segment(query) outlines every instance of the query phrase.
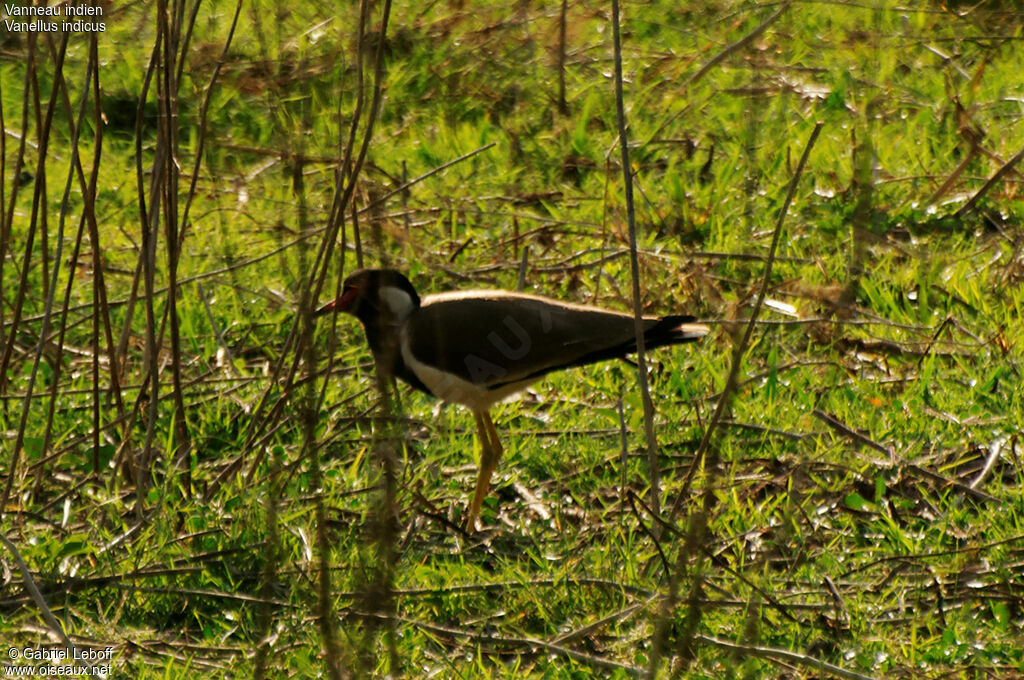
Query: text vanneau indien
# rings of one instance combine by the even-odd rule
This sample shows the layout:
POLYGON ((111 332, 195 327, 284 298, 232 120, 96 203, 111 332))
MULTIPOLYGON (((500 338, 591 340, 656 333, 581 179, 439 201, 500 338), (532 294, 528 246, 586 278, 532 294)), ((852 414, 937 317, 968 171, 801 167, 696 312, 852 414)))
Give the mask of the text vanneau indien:
POLYGON ((5 14, 12 17, 74 16, 102 16, 102 8, 89 5, 34 6, 4 3, 5 14))

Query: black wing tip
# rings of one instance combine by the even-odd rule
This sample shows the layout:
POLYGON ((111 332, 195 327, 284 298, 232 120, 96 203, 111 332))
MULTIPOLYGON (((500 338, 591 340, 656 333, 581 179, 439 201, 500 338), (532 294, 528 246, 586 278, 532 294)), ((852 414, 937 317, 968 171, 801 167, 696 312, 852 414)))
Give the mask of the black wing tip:
POLYGON ((696 317, 689 315, 670 315, 663 318, 645 334, 645 339, 652 343, 652 347, 667 344, 676 344, 696 341, 708 334, 711 330, 708 326, 698 323, 696 317))

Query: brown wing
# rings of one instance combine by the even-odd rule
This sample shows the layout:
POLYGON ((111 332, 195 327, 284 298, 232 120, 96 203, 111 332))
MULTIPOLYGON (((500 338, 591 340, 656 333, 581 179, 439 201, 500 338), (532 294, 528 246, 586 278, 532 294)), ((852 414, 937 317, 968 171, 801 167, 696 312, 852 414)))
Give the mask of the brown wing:
MULTIPOLYGON (((540 297, 499 292, 490 294, 476 292, 471 294, 430 297, 407 321, 411 349, 416 359, 481 386, 493 389, 509 384, 538 377, 551 371, 623 356, 635 349, 633 318, 623 313, 560 303, 540 297)), ((644 318, 645 334, 665 322, 655 318, 644 318)))

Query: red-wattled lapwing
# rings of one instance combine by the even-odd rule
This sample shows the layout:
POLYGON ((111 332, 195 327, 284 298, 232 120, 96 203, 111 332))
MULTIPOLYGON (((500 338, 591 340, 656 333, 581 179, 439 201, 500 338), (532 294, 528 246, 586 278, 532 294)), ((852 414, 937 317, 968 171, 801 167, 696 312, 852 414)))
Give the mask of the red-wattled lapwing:
MULTIPOLYGON (((375 360, 378 379, 388 386, 397 377, 415 388, 443 400, 464 405, 473 410, 482 450, 481 461, 474 496, 466 517, 466 526, 471 532, 503 450, 489 412, 492 405, 520 391, 549 372, 621 357, 637 350, 633 315, 594 307, 565 303, 540 296, 497 290, 477 290, 436 294, 421 299, 405 275, 391 269, 368 269, 355 272, 345 280, 340 297, 315 311, 317 316, 336 311, 348 312, 361 320, 375 360)), ((710 330, 690 316, 643 317, 645 349, 697 341, 710 330)))

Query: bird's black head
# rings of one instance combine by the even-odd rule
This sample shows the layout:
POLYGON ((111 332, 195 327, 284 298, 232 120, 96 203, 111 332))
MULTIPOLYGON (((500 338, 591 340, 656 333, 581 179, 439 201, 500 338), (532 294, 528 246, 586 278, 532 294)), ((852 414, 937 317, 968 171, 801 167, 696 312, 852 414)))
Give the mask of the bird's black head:
POLYGON ((315 311, 314 316, 320 316, 336 311, 347 312, 357 317, 365 324, 379 325, 383 320, 398 321, 402 320, 420 306, 420 299, 413 286, 405 276, 397 271, 389 269, 361 269, 353 273, 344 281, 341 296, 315 311))

